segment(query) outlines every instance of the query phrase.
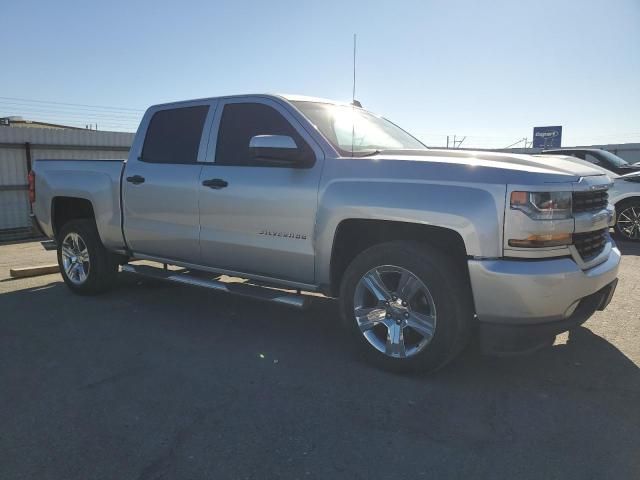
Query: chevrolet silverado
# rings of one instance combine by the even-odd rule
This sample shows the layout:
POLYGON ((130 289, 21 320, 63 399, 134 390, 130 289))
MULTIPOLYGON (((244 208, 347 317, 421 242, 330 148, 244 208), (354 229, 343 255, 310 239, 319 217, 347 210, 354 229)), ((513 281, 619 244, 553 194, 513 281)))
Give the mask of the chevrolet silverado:
POLYGON ((557 334, 577 326, 608 304, 615 290, 620 254, 608 232, 615 215, 606 193, 612 181, 600 171, 559 156, 552 164, 534 156, 471 151, 430 149, 396 125, 357 106, 308 97, 273 95, 240 95, 150 106, 142 119, 127 160, 102 161, 36 159, 29 180, 35 222, 45 235, 56 240, 61 274, 68 287, 78 294, 93 294, 109 288, 120 270, 301 307, 308 291, 338 298, 342 320, 363 355, 384 367, 397 370, 435 370, 453 359, 475 333, 488 352, 507 353, 529 350, 548 343, 557 334), (244 284, 222 282, 215 276, 225 274, 245 278, 244 284), (180 268, 144 265, 133 260, 148 260, 180 268))

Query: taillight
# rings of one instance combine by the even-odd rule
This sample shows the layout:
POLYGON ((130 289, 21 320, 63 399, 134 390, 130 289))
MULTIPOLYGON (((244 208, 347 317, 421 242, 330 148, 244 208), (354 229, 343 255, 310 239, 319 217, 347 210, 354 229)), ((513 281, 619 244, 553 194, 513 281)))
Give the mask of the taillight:
POLYGON ((29 200, 32 205, 35 201, 35 173, 31 170, 28 175, 28 183, 29 200))

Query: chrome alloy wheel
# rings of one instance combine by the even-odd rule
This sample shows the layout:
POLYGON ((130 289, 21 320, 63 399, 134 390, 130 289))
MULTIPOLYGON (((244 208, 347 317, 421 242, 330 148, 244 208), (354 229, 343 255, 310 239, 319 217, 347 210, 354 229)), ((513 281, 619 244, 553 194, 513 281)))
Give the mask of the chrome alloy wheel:
POLYGON ((363 275, 356 287, 354 295, 354 315, 359 329, 369 343, 379 351, 391 357, 398 358, 410 357, 422 351, 432 340, 436 327, 436 307, 429 289, 417 276, 402 267, 387 265, 374 268, 363 275))
POLYGON ((640 240, 640 207, 631 206, 621 211, 618 217, 617 222, 619 231, 627 238, 633 240, 640 240))
POLYGON ((74 232, 70 232, 64 239, 61 246, 61 252, 63 267, 66 275, 69 280, 76 285, 80 285, 85 282, 88 277, 90 269, 90 259, 88 250, 86 244, 80 235, 74 232))

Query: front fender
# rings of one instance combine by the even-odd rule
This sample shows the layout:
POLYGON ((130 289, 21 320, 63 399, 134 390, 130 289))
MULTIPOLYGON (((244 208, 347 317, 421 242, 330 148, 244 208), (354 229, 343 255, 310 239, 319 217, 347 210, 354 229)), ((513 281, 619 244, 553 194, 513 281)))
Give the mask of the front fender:
POLYGON ((386 220, 420 224, 447 228, 456 232, 462 237, 468 255, 474 257, 496 258, 502 255, 502 227, 504 220, 504 204, 506 185, 471 186, 467 184, 444 183, 430 183, 426 181, 402 181, 382 179, 369 180, 336 180, 326 185, 320 194, 316 228, 316 261, 317 283, 328 284, 330 280, 330 263, 335 233, 340 222, 350 219, 386 220))

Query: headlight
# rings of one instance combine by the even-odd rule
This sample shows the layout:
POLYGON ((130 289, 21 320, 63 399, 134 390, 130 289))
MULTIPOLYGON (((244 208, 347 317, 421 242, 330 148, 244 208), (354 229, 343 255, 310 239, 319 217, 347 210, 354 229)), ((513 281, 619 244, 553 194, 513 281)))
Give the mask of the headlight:
POLYGON ((523 212, 532 219, 539 220, 555 220, 572 218, 572 192, 535 192, 513 191, 511 195, 510 203, 511 209, 519 210, 523 212))

